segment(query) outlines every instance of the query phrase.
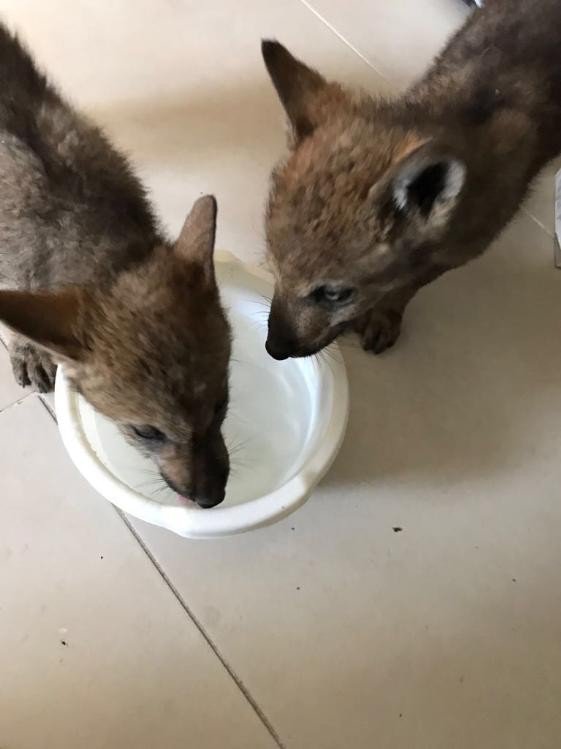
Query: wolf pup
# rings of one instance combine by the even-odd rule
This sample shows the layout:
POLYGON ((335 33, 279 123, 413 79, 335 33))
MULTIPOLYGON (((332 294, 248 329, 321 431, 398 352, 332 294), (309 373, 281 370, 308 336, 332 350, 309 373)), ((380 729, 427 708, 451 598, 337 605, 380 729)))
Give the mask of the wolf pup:
POLYGON ((390 101, 355 95, 296 60, 284 47, 273 41, 262 42, 264 61, 291 125, 290 154, 274 171, 266 218, 267 245, 277 279, 270 315, 267 349, 275 359, 310 355, 330 343, 340 333, 352 328, 360 334, 364 348, 378 354, 394 344, 399 335, 404 308, 420 287, 481 254, 516 212, 537 172, 561 150, 561 2, 556 0, 489 0, 482 11, 475 11, 423 77, 401 97, 390 101))
POLYGON ((213 269, 216 205, 211 196, 197 200, 175 244, 167 241, 158 226, 144 192, 124 157, 111 146, 101 131, 73 110, 38 70, 20 42, 0 26, 0 286, 0 319, 12 332, 9 346, 15 378, 22 385, 32 385, 42 392, 52 390, 57 363, 62 363, 74 387, 99 411, 115 420, 124 434, 144 453, 152 456, 168 486, 206 508, 223 500, 230 463, 220 428, 227 408, 230 331, 221 306, 213 269))

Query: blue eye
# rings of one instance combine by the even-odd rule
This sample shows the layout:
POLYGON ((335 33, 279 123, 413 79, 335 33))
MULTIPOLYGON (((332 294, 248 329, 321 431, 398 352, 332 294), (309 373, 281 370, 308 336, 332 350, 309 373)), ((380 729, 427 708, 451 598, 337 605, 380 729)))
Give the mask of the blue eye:
POLYGON ((342 305, 350 301, 354 294, 355 289, 351 287, 345 287, 322 285, 313 290, 310 296, 317 303, 332 306, 342 305))

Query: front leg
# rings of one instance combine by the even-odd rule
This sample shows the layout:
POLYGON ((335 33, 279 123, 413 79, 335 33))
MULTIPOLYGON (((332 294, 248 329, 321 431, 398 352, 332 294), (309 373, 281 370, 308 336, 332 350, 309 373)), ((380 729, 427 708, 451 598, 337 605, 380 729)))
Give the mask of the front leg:
POLYGON ((374 308, 355 320, 353 329, 358 333, 363 350, 376 354, 380 354, 394 345, 399 337, 402 323, 403 309, 381 308, 374 308))
POLYGON ((446 268, 432 268, 424 273, 415 283, 387 294, 380 303, 356 319, 354 323, 354 330, 359 335, 362 347, 366 351, 370 351, 374 354, 380 354, 393 346, 399 337, 403 315, 407 306, 421 287, 425 286, 443 273, 446 268))
POLYGON ((57 366, 48 352, 16 334, 11 334, 9 341, 9 352, 14 376, 19 385, 23 387, 31 386, 41 393, 46 393, 53 390, 57 366))
POLYGON ((401 330, 403 314, 407 305, 420 288, 440 276, 447 269, 443 268, 431 268, 419 280, 410 285, 385 296, 382 302, 355 320, 354 329, 359 335, 363 349, 376 354, 380 354, 394 345, 399 337, 401 330))

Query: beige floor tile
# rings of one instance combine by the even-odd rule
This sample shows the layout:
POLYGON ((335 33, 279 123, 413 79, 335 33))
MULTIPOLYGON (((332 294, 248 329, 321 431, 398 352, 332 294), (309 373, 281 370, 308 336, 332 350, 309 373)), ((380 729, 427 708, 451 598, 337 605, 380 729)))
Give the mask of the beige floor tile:
MULTIPOLYGON (((522 749, 557 746, 561 725, 556 699, 561 687, 561 662, 558 528, 561 520, 558 485, 561 348, 557 345, 561 278, 551 267, 551 239, 528 219, 520 220, 485 259, 427 289, 413 304, 399 348, 378 360, 347 347, 353 401, 349 433, 335 467, 313 499, 299 513, 273 528, 221 542, 190 543, 137 522, 137 531, 291 749, 402 749, 522 749)), ((259 57, 259 36, 275 36, 327 74, 380 92, 405 83, 421 70, 465 11, 455 0, 430 0, 419 14, 418 3, 313 1, 317 10, 392 82, 386 83, 301 2, 194 2, 142 0, 133 8, 124 0, 109 4, 0 0, 0 12, 22 31, 61 85, 94 114, 135 158, 169 227, 176 230, 191 200, 201 191, 216 191, 220 204, 219 244, 249 259, 262 251, 261 217, 270 167, 282 150, 281 114, 259 57)), ((90 684, 106 671, 130 674, 135 706, 154 693, 152 674, 170 669, 174 694, 183 686, 165 636, 173 617, 162 604, 147 606, 156 596, 143 580, 132 587, 149 622, 145 640, 131 600, 121 601, 114 574, 93 592, 119 612, 105 619, 89 594, 83 610, 96 620, 95 652, 101 665, 91 676, 88 653, 80 652, 62 696, 93 702, 70 727, 102 723, 108 732, 118 729, 119 689, 111 687, 109 707, 90 684), (146 658, 134 669, 139 637, 146 658)), ((34 576, 28 601, 12 621, 41 621, 42 583, 71 572, 47 567, 34 576)), ((98 553, 96 524, 80 516, 71 528, 89 527, 89 536, 53 532, 59 544, 78 544, 65 558, 98 553)), ((217 730, 205 705, 202 713, 184 718, 200 730, 217 730)), ((162 702, 141 713, 152 739, 162 702)), ((78 583, 62 578, 59 607, 78 583)), ((48 624, 54 632, 72 617, 65 610, 48 624)), ((19 683, 22 692, 37 678, 30 665, 19 683)), ((49 502, 49 484, 42 480, 35 493, 49 502)), ((103 533, 116 533, 107 507, 103 533)), ((65 718, 63 699, 51 719, 65 718)), ((137 562, 122 565, 135 580, 137 562)), ((24 479, 10 468, 9 481, 24 479)))
POLYGON ((304 0, 327 23, 332 27, 382 74, 395 84, 405 86, 418 76, 429 64, 448 38, 462 23, 470 12, 461 0, 423 0, 422 5, 416 0, 354 0, 344 3, 333 0, 304 0))
POLYGON ((300 511, 277 527, 221 542, 190 543, 140 523, 134 525, 198 617, 294 748, 342 749, 352 747, 436 749, 525 749, 536 746, 555 747, 561 728, 557 696, 561 690, 561 595, 559 591, 559 441, 561 348, 557 344, 561 304, 561 276, 551 267, 549 238, 527 218, 517 222, 487 257, 429 287, 412 305, 400 346, 379 360, 347 348, 352 400, 349 432, 336 465, 313 499, 300 511))
POLYGON ((0 414, 0 472, 2 476, 2 519, 0 533, 0 744, 7 749, 141 749, 193 747, 266 748, 277 746, 113 508, 87 488, 70 465, 57 436, 53 421, 36 399, 30 398, 0 414))

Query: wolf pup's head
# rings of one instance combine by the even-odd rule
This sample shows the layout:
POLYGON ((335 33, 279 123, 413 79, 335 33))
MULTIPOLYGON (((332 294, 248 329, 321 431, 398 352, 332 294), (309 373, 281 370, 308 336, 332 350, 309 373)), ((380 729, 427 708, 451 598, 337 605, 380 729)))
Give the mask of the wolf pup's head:
POLYGON ((426 135, 398 122, 407 121, 407 116, 400 119, 368 97, 354 95, 302 64, 277 42, 266 41, 261 45, 265 63, 290 124, 289 155, 274 170, 266 217, 267 248, 277 278, 269 320, 268 352, 276 358, 311 355, 328 344, 355 319, 374 307, 385 295, 420 279, 434 260, 433 251, 446 229, 465 179, 465 166, 426 135))
POLYGON ((107 289, 87 289, 69 288, 53 293, 0 292, 0 318, 17 332, 51 353, 63 365, 73 385, 95 408, 116 422, 129 441, 154 460, 167 484, 180 494, 207 508, 222 502, 229 471, 228 453, 220 430, 228 408, 228 372, 231 342, 230 329, 220 303, 213 262, 216 215, 215 199, 209 196, 197 200, 175 244, 156 247, 144 261, 119 274, 107 289))

